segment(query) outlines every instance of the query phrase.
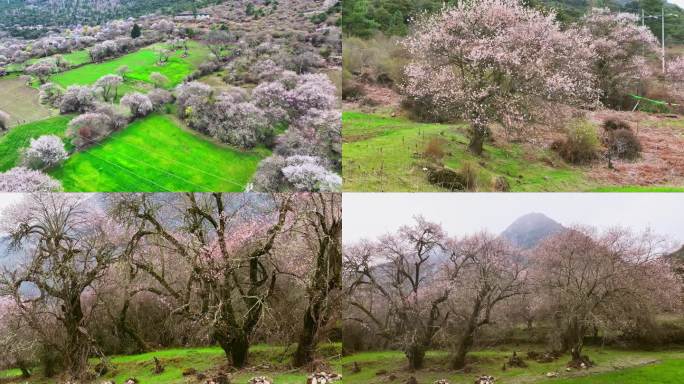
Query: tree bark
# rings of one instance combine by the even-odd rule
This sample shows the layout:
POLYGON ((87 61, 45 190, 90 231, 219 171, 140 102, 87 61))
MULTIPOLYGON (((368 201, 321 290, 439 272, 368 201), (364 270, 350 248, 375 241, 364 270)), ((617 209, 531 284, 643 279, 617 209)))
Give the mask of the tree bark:
POLYGON ((481 302, 479 297, 475 302, 471 313, 461 338, 457 344, 456 350, 451 364, 453 369, 463 369, 466 364, 466 356, 472 347, 474 340, 474 334, 478 326, 478 319, 481 308, 481 302))
POLYGON ((419 370, 423 368, 424 364, 425 350, 422 346, 417 344, 413 344, 408 347, 405 353, 408 359, 409 365, 409 369, 412 371, 419 370))
POLYGON ((223 350, 226 356, 231 362, 234 367, 238 368, 242 368, 247 364, 250 344, 247 336, 243 334, 226 337, 225 335, 217 334, 216 339, 223 350))
POLYGON ((89 352, 89 342, 88 337, 83 331, 82 326, 83 314, 80 301, 80 290, 78 294, 73 296, 70 300, 66 301, 63 308, 64 312, 64 324, 66 329, 67 337, 66 351, 64 358, 64 366, 71 377, 76 379, 80 378, 86 369, 89 352))
POLYGON ((313 313, 318 309, 315 308, 311 308, 306 311, 304 319, 303 328, 300 334, 297 349, 294 354, 293 363, 294 367, 301 367, 312 361, 316 346, 315 337, 318 331, 318 321, 314 317, 313 313))
MULTIPOLYGON (((341 255, 339 242, 331 240, 327 235, 321 243, 313 285, 309 305, 305 313, 303 325, 293 363, 295 367, 301 367, 313 360, 319 329, 329 321, 331 308, 330 297, 341 287, 341 255)), ((332 231, 335 237, 341 236, 341 223, 333 227, 332 231)))
POLYGON ((483 146, 486 139, 489 134, 489 129, 486 124, 478 123, 471 123, 471 135, 470 142, 468 147, 469 151, 478 156, 481 156, 483 152, 483 146))

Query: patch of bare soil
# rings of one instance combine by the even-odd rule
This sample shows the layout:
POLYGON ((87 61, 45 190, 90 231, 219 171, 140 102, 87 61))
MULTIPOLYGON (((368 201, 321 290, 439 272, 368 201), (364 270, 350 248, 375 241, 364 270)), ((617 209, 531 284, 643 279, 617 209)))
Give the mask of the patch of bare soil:
POLYGON ((395 90, 389 87, 384 86, 372 83, 361 83, 360 86, 364 95, 358 100, 350 101, 345 101, 343 105, 344 110, 359 110, 365 113, 374 113, 381 109, 385 111, 389 110, 397 114, 401 114, 401 95, 395 90))
POLYGON ((602 183, 621 185, 684 185, 684 117, 675 115, 652 115, 640 112, 628 112, 600 111, 592 114, 591 119, 599 123, 609 117, 617 117, 631 123, 632 128, 642 144, 642 153, 640 158, 635 161, 613 160, 614 169, 609 169, 605 161, 595 163, 589 170, 589 176, 602 183))

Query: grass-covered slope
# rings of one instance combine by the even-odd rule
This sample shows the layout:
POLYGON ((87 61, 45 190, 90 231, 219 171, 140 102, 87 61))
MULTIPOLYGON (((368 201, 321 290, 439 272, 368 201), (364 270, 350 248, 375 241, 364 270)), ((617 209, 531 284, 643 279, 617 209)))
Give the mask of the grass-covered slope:
MULTIPOLYGON (((515 349, 504 349, 477 351, 470 354, 470 366, 472 371, 467 373, 446 369, 449 355, 447 351, 430 351, 426 357, 426 368, 413 374, 406 369, 406 357, 399 351, 366 352, 344 357, 342 361, 345 384, 378 384, 387 382, 389 375, 396 375, 394 382, 404 383, 410 376, 415 376, 419 383, 432 383, 440 379, 446 379, 453 384, 471 384, 481 375, 493 375, 498 383, 546 383, 569 384, 635 384, 639 383, 662 384, 672 384, 681 382, 680 374, 684 366, 684 351, 644 352, 593 348, 586 349, 587 353, 597 365, 591 369, 566 371, 565 365, 569 359, 567 355, 551 363, 542 363, 526 360, 528 368, 509 368, 502 370, 502 366, 515 349), (350 369, 355 362, 361 369, 359 373, 352 373, 350 369), (546 378, 547 372, 556 372, 558 378, 546 378)), ((517 352, 524 356, 525 349, 518 347, 517 352)))
MULTIPOLYGON (((199 380, 192 375, 182 376, 183 371, 192 368, 199 372, 206 374, 209 379, 219 368, 226 365, 227 361, 224 353, 219 347, 200 347, 196 348, 180 348, 155 351, 137 355, 117 356, 111 358, 110 362, 113 367, 112 371, 92 382, 97 384, 111 379, 116 383, 122 383, 129 378, 136 378, 140 384, 168 384, 205 383, 207 379, 199 380), (161 374, 153 374, 155 357, 160 360, 165 369, 161 374)), ((258 376, 267 376, 273 379, 278 384, 301 384, 306 382, 307 373, 297 370, 293 370, 289 365, 294 347, 287 348, 280 346, 260 344, 250 347, 249 368, 231 374, 230 379, 232 384, 246 384, 251 377, 258 376)), ((43 378, 38 369, 34 378, 27 380, 19 378, 20 374, 18 370, 0 371, 0 382, 4 382, 2 378, 17 378, 11 383, 42 384, 54 383, 54 379, 43 378)), ((330 359, 329 363, 339 372, 339 360, 333 356, 340 354, 341 344, 325 344, 319 348, 324 356, 330 359)), ((96 364, 97 360, 93 360, 91 364, 96 364)))
POLYGON ((496 177, 505 177, 512 191, 619 191, 623 192, 662 191, 684 191, 684 187, 661 185, 645 186, 603 185, 591 179, 584 167, 571 167, 560 160, 551 150, 516 144, 499 143, 495 146, 485 145, 484 157, 473 156, 467 149, 467 128, 465 124, 455 125, 418 123, 402 117, 390 117, 351 111, 343 112, 343 165, 344 191, 383 191, 447 191, 442 188, 429 183, 422 158, 428 143, 437 140, 441 142, 445 155, 442 161, 446 167, 458 170, 467 162, 476 170, 478 191, 491 191, 496 177))
POLYGON ((419 158, 429 141, 435 139, 443 140, 447 155, 444 160, 444 164, 457 170, 466 160, 479 167, 479 181, 483 186, 482 190, 486 190, 494 176, 505 175, 513 191, 542 191, 586 189, 589 184, 579 171, 563 166, 553 167, 543 162, 551 158, 551 154, 540 151, 535 159, 530 159, 521 146, 512 144, 502 148, 485 145, 485 158, 479 158, 470 154, 467 149, 466 125, 423 124, 397 117, 386 117, 355 112, 343 112, 343 161, 344 187, 345 191, 440 191, 445 190, 429 183, 426 174, 419 165, 419 158))
POLYGON ((243 191, 255 171, 260 160, 268 154, 266 150, 244 152, 214 143, 190 131, 182 129, 170 116, 153 115, 137 121, 121 131, 114 134, 101 143, 85 150, 74 154, 59 168, 52 171, 51 175, 61 181, 65 191, 129 192, 164 191, 223 191, 232 192, 243 191))
MULTIPOLYGON (((29 146, 31 138, 37 138, 44 135, 55 135, 64 138, 68 123, 73 116, 67 115, 62 115, 12 128, 8 133, 0 137, 0 173, 19 165, 20 162, 21 150, 29 146)), ((67 149, 71 148, 68 143, 67 149)))
POLYGON ((149 75, 154 72, 158 72, 169 78, 171 87, 177 85, 188 75, 195 70, 208 55, 209 51, 205 46, 196 42, 189 42, 189 57, 182 57, 182 50, 173 51, 169 58, 168 62, 163 65, 157 65, 158 55, 155 50, 163 47, 163 44, 156 44, 117 58, 100 63, 89 64, 71 70, 56 74, 50 80, 64 87, 71 85, 86 85, 95 83, 101 77, 108 74, 115 74, 117 69, 124 65, 129 67, 130 73, 126 74, 127 82, 119 93, 122 94, 131 88, 133 82, 149 83, 149 75))

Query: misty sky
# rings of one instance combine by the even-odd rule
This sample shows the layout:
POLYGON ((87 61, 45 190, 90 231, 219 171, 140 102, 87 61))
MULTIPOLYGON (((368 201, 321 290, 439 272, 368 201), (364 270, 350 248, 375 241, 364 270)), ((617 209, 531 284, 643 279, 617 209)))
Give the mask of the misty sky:
POLYGON ((619 225, 639 231, 649 227, 657 234, 666 236, 678 244, 684 243, 684 193, 503 193, 379 193, 375 194, 357 193, 344 193, 343 198, 343 242, 348 243, 364 238, 371 238, 395 230, 402 225, 411 222, 414 215, 421 214, 428 219, 443 224, 448 233, 461 235, 485 229, 497 234, 501 232, 518 217, 531 212, 542 213, 566 226, 581 224, 605 228, 619 225))

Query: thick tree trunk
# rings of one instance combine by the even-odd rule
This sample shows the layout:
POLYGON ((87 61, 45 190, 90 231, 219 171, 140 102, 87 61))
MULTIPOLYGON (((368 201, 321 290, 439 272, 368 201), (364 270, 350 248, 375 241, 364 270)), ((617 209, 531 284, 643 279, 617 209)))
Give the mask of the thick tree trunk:
POLYGON ((318 322, 314 315, 318 310, 315 305, 306 311, 304 319, 303 328, 300 334, 297 349, 294 354, 293 363, 294 367, 301 367, 307 364, 313 360, 316 344, 316 335, 318 332, 318 322))
POLYGON ((409 364, 409 369, 412 371, 419 370, 423 368, 424 364, 425 350, 422 346, 417 344, 413 344, 408 347, 405 353, 407 357, 409 364))
POLYGON ((467 354, 472 346, 473 342, 473 336, 466 336, 459 342, 457 347, 452 362, 452 369, 463 369, 466 364, 466 358, 467 354))
POLYGON ((235 335, 231 337, 226 337, 217 333, 215 337, 227 357, 235 368, 243 368, 247 363, 250 344, 246 335, 235 335))
POLYGON ((298 346, 294 356, 293 363, 295 367, 301 367, 313 361, 319 330, 329 322, 333 308, 330 298, 336 295, 341 285, 341 268, 342 264, 341 245, 341 220, 330 226, 324 233, 330 234, 319 239, 319 245, 316 263, 316 270, 310 285, 309 304, 304 315, 303 327, 300 334, 298 346))
POLYGON ((67 341, 64 359, 64 367, 72 378, 79 379, 86 370, 90 347, 90 342, 87 334, 82 326, 83 314, 80 301, 80 294, 77 294, 64 304, 64 324, 66 329, 67 341))
POLYGON ((474 340, 474 335, 478 325, 478 319, 481 309, 481 302, 479 298, 474 303, 472 311, 462 335, 461 338, 457 344, 453 359, 451 364, 453 369, 463 369, 466 364, 466 356, 472 347, 474 340))
POLYGON ((489 129, 486 124, 478 123, 471 123, 471 135, 470 142, 468 148, 472 153, 478 156, 481 156, 483 152, 483 146, 486 139, 489 134, 489 129))

